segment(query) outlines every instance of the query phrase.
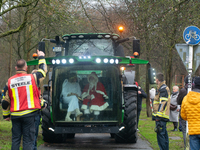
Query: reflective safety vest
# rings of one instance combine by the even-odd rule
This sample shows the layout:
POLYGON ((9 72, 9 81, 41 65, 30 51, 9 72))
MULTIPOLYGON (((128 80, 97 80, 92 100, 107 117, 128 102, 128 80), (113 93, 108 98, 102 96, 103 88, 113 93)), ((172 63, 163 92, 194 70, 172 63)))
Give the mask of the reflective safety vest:
POLYGON ((31 74, 30 74, 21 73, 17 74, 8 79, 8 89, 10 100, 10 107, 11 115, 15 115, 20 116, 30 113, 36 110, 41 109, 39 95, 39 91, 37 86, 35 82, 34 76, 31 74))
POLYGON ((165 121, 169 121, 169 116, 170 100, 170 91, 168 87, 166 86, 164 81, 160 84, 159 88, 156 93, 153 104, 153 108, 152 119, 154 120, 158 119, 159 120, 165 121))

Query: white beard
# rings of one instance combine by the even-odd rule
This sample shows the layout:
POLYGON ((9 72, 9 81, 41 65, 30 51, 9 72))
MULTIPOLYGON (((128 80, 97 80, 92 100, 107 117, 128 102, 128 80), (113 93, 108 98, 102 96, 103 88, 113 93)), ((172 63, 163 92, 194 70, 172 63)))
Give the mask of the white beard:
MULTIPOLYGON (((89 90, 93 89, 96 85, 98 83, 94 80, 90 80, 89 85, 89 90)), ((95 89, 96 91, 96 88, 95 89)))

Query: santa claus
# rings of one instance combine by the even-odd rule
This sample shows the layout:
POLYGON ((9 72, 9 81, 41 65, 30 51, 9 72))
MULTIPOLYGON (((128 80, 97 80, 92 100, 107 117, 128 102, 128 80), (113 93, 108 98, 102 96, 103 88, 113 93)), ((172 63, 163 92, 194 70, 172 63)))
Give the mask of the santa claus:
POLYGON ((104 85, 100 82, 98 80, 97 74, 94 72, 93 72, 89 75, 88 75, 87 79, 89 83, 84 87, 82 95, 83 103, 81 109, 84 110, 85 117, 84 121, 90 120, 90 113, 94 113, 94 117, 95 116, 93 120, 98 120, 98 115, 99 117, 100 111, 101 111, 105 110, 109 105, 108 103, 104 101, 104 99, 108 99, 104 85))

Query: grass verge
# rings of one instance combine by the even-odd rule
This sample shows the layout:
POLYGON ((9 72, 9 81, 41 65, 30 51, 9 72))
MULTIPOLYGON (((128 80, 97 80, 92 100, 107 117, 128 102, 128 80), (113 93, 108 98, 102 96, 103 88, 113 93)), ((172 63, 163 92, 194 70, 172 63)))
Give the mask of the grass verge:
MULTIPOLYGON (((12 141, 12 133, 11 128, 12 130, 12 125, 11 121, 7 122, 9 121, 5 121, 3 118, 2 107, 0 104, 0 150, 9 150, 11 149, 12 141)), ((41 126, 40 124, 39 135, 38 133, 38 137, 37 141, 38 140, 37 144, 38 146, 44 143, 44 141, 42 139, 42 133, 41 126)), ((21 150, 22 150, 22 145, 20 149, 21 150)))
MULTIPOLYGON (((159 146, 158 148, 156 133, 154 131, 155 125, 155 121, 152 121, 151 117, 146 117, 146 104, 144 100, 143 102, 142 109, 139 122, 139 131, 140 129, 139 135, 141 138, 147 140, 150 144, 153 149, 154 150, 159 150, 159 146)), ((3 119, 2 112, 2 108, 0 105, 0 150, 7 150, 11 149, 11 144, 12 134, 11 130, 12 126, 11 122, 5 121, 3 119)), ((174 132, 170 131, 173 129, 173 124, 170 122, 167 123, 167 128, 169 139, 169 149, 172 150, 177 150, 184 149, 183 139, 182 132, 174 132), (181 138, 176 140, 169 138, 171 137, 174 137, 181 138)), ((37 141, 38 139, 37 145, 39 146, 42 144, 44 144, 44 142, 42 139, 42 133, 41 124, 40 126, 38 137, 37 141)))
MULTIPOLYGON (((141 114, 140 115, 139 125, 138 127, 140 131, 139 132, 139 136, 141 136, 141 138, 146 139, 150 144, 153 150, 159 150, 159 147, 157 141, 157 135, 154 131, 155 125, 155 121, 152 121, 152 118, 146 116, 146 101, 143 101, 141 114)), ((168 122, 167 124, 167 128, 169 139, 169 150, 177 150, 184 149, 183 137, 182 132, 178 131, 175 132, 171 131, 174 127, 172 122, 168 122)))

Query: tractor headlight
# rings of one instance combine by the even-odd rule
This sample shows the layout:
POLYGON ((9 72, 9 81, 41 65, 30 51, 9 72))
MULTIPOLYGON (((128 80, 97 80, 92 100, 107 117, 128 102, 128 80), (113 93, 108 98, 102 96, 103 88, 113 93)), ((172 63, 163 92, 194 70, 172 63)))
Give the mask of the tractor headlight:
POLYGON ((106 57, 104 60, 104 63, 108 63, 108 59, 106 57))
POLYGON ((118 64, 119 62, 118 58, 117 60, 116 58, 115 63, 118 64))
POLYGON ((110 63, 113 64, 114 63, 114 59, 110 59, 110 63))
POLYGON ((66 64, 67 63, 66 59, 63 59, 61 60, 62 64, 66 64))
POLYGON ((101 59, 100 58, 96 58, 96 63, 101 63, 101 59))
POLYGON ((56 64, 60 64, 60 60, 58 58, 56 61, 56 64))
POLYGON ((70 62, 71 64, 74 63, 74 59, 72 58, 70 58, 69 60, 69 64, 70 62))
POLYGON ((52 63, 53 64, 57 63, 56 62, 53 58, 52 63))

